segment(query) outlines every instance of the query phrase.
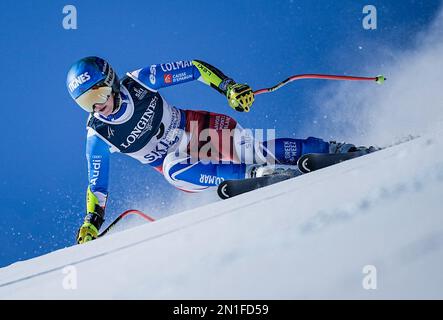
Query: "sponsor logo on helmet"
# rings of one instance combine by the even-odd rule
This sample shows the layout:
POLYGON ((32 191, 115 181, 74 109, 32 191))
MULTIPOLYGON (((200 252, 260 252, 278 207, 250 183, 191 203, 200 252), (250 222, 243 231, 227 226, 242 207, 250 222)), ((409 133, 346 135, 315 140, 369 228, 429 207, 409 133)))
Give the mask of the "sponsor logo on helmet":
POLYGON ((86 72, 74 78, 68 85, 69 89, 71 93, 76 89, 82 84, 83 84, 91 79, 90 74, 89 76, 88 72, 86 72))
POLYGON ((125 142, 119 145, 125 149, 129 148, 130 146, 147 132, 152 130, 152 124, 153 118, 155 114, 155 108, 159 99, 156 95, 151 101, 147 109, 141 118, 137 123, 135 127, 127 137, 125 142))
POLYGON ((168 84, 172 83, 172 74, 165 74, 164 77, 164 81, 167 85, 168 84))
POLYGON ((163 72, 169 72, 173 70, 177 70, 183 68, 189 67, 192 66, 192 62, 190 61, 177 61, 177 62, 162 64, 161 63, 161 68, 163 72))

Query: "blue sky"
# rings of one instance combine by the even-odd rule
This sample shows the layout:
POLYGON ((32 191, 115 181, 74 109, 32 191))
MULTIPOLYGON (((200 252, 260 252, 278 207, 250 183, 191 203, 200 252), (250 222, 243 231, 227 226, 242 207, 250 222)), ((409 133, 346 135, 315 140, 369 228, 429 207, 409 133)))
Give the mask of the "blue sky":
MULTIPOLYGON (((76 231, 82 220, 87 179, 85 155, 85 123, 87 116, 70 98, 65 86, 66 71, 73 62, 84 56, 97 55, 108 59, 119 74, 152 64, 185 59, 202 59, 216 66, 239 82, 246 82, 256 89, 272 85, 295 73, 340 73, 372 76, 383 72, 387 59, 382 48, 406 50, 415 45, 413 36, 425 29, 439 10, 440 0, 360 1, 356 0, 227 1, 128 1, 123 2, 111 1, 44 1, 2 1, 3 8, 0 12, 0 69, 3 75, 0 79, 2 98, 2 133, 3 146, 0 159, 0 267, 19 260, 28 259, 73 244, 76 231), (378 29, 369 31, 362 27, 363 7, 368 4, 376 5, 378 15, 378 29), (78 30, 65 30, 62 25, 63 7, 67 4, 76 5, 78 17, 78 30), (374 68, 373 73, 366 74, 368 64, 374 68)), ((310 135, 309 127, 316 115, 315 95, 326 83, 313 80, 291 84, 277 92, 258 97, 250 114, 240 114, 230 109, 223 97, 201 83, 195 82, 165 89, 162 94, 172 105, 192 109, 204 109, 233 115, 245 128, 275 128, 279 136, 306 137, 310 135)), ((158 210, 153 214, 161 218, 182 195, 149 167, 143 167, 134 160, 114 155, 111 164, 111 183, 107 214, 109 221, 122 211, 144 201, 146 207, 158 210)))

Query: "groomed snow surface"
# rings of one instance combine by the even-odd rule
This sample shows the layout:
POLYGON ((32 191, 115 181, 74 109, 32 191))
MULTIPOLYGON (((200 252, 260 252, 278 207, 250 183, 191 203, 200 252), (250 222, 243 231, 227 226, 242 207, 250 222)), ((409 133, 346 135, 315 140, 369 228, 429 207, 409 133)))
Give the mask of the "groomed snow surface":
POLYGON ((113 234, 87 244, 68 248, 0 269, 0 299, 264 299, 319 299, 443 298, 443 131, 437 131, 394 147, 224 201, 220 201, 159 220, 155 222, 113 234))

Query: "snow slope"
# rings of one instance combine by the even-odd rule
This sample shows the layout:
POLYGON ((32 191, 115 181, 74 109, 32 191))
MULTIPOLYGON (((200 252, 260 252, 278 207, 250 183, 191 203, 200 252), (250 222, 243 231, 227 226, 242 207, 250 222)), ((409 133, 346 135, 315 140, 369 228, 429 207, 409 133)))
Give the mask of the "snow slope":
POLYGON ((438 130, 425 136, 364 157, 353 160, 225 201, 221 201, 165 218, 153 223, 123 231, 81 246, 71 247, 0 269, 0 298, 77 299, 99 298, 104 299, 254 299, 335 298, 371 299, 376 298, 443 298, 443 130, 438 130), (363 268, 368 265, 376 267, 376 290, 365 290, 362 285, 364 278, 363 268), (63 287, 66 275, 62 269, 67 266, 75 266, 78 287, 72 291, 63 287))

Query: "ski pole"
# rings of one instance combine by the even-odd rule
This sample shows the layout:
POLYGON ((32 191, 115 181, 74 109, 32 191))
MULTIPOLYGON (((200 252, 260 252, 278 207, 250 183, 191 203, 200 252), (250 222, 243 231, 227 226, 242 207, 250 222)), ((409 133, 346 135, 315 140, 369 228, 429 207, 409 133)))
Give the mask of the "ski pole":
POLYGON ((296 80, 307 79, 317 79, 336 80, 359 81, 374 81, 378 84, 383 84, 386 79, 383 75, 381 75, 374 77, 363 77, 349 76, 337 75, 315 74, 301 74, 299 75, 294 75, 284 80, 272 87, 260 89, 255 91, 253 95, 257 95, 265 93, 269 93, 277 90, 287 84, 291 82, 296 80))
POLYGON ((105 230, 98 235, 98 238, 103 236, 107 233, 123 218, 131 214, 135 214, 150 222, 154 222, 156 220, 155 219, 142 212, 138 210, 132 209, 130 209, 120 214, 105 230))

